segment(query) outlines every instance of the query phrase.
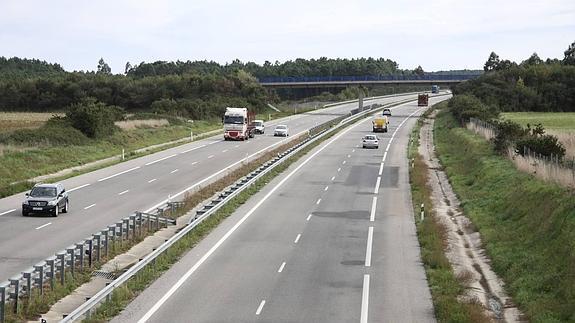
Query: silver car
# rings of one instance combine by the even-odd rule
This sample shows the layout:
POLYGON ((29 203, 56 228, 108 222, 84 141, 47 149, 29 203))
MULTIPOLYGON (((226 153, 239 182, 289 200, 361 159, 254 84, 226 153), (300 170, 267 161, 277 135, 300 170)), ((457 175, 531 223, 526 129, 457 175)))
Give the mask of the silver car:
POLYGON ((274 136, 282 136, 286 137, 289 136, 289 130, 287 126, 285 125, 277 125, 274 130, 274 136))
POLYGON ((377 149, 379 145, 379 141, 377 136, 373 135, 365 135, 362 140, 362 144, 363 148, 373 148, 377 149))

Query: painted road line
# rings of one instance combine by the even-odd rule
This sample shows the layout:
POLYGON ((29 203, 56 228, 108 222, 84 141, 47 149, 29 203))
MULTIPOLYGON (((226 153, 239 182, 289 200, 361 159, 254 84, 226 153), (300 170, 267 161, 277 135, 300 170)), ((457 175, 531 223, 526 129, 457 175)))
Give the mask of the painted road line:
POLYGON ((72 192, 76 190, 78 190, 85 187, 89 186, 91 184, 86 184, 79 186, 68 190, 68 192, 72 192))
POLYGON ((383 159, 382 157, 382 162, 385 162, 388 152, 384 152, 383 159))
MULTIPOLYGON (((183 274, 180 278, 137 322, 144 323, 152 317, 158 310, 191 276, 244 222, 287 181, 303 167, 307 164, 320 153, 334 142, 362 123, 356 123, 335 136, 301 163, 289 173, 264 196, 215 243, 187 272, 183 274)), ((180 192, 172 197, 173 198, 186 192, 207 180, 243 161, 242 159, 218 172, 180 192)), ((143 212, 147 213, 166 202, 165 201, 143 212)), ((254 155, 270 148, 269 146, 252 155, 254 155)), ((283 142, 278 140, 273 146, 283 142)))
POLYGON ((296 245, 301 237, 301 234, 299 234, 296 236, 296 240, 295 238, 294 243, 296 243, 296 245))
POLYGON ((262 300, 256 311, 256 315, 260 315, 260 313, 261 313, 266 302, 265 300, 262 300))
POLYGON ((228 151, 227 149, 226 149, 221 152, 224 153, 228 151))
POLYGON ((140 168, 140 166, 139 166, 132 168, 115 174, 98 180, 98 182, 101 182, 115 177, 132 171, 140 168))
POLYGON ((366 274, 364 275, 363 284, 362 303, 361 308, 361 312, 360 323, 367 323, 368 321, 369 298, 369 296, 370 275, 366 274))
POLYGON ((211 155, 206 158, 210 159, 214 157, 214 156, 215 155, 211 155))
POLYGON ((374 222, 375 218, 376 208, 377 201, 377 197, 375 196, 374 195, 372 202, 372 204, 370 216, 370 222, 374 222))
POLYGON ((327 191, 329 187, 330 186, 326 186, 324 189, 324 191, 327 191))
POLYGON ((348 153, 347 158, 350 158, 352 156, 349 154, 348 153))
POLYGON ((157 180, 156 178, 149 180, 148 183, 151 183, 157 180))
POLYGON ((368 232, 367 245, 366 249, 365 266, 370 268, 371 264, 372 245, 373 243, 373 228, 374 227, 370 226, 368 232))
POLYGON ((86 210, 89 209, 95 206, 97 204, 92 204, 83 208, 86 210))
POLYGON ((334 175, 331 179, 331 181, 334 181, 335 177, 334 175))
POLYGON ((240 145, 235 145, 234 148, 238 148, 239 146, 240 145))
POLYGON ((383 171, 384 163, 382 162, 379 169, 378 175, 381 176, 383 171))
POLYGON ((0 213, 0 216, 5 215, 12 212, 16 211, 16 209, 13 209, 0 213))
POLYGON ((179 169, 176 169, 170 172, 170 174, 171 174, 175 173, 179 171, 179 169))
POLYGON ((355 149, 352 149, 352 153, 355 152, 355 149))
POLYGON ((340 169, 339 167, 337 171, 340 172, 341 170, 341 166, 340 169))
POLYGON ((164 160, 177 156, 177 154, 174 154, 172 155, 158 159, 157 160, 144 164, 147 166, 151 165, 164 160))
POLYGON ((306 221, 309 221, 311 219, 312 215, 313 214, 309 214, 307 218, 306 217, 306 221))
POLYGON ((278 271, 278 273, 281 273, 283 270, 286 264, 286 262, 283 262, 279 268, 278 271))
POLYGON ((342 164, 346 164, 346 163, 345 159, 342 163, 342 164))
POLYGON ((316 201, 316 205, 319 205, 321 202, 321 198, 320 198, 316 201))
POLYGON ((388 143, 387 148, 386 146, 385 152, 388 152, 390 147, 390 143, 388 143))
POLYGON ((380 186, 381 178, 382 177, 378 176, 376 182, 376 184, 374 190, 374 194, 378 194, 379 188, 380 186))
POLYGON ((50 221, 49 223, 47 223, 43 225, 36 228, 34 229, 39 230, 52 224, 50 221))
POLYGON ((198 163, 198 161, 195 161, 190 164, 193 165, 194 165, 198 163))
POLYGON ((197 149, 205 147, 207 145, 203 145, 196 147, 180 152, 180 154, 182 154, 192 151, 197 150, 197 149))
POLYGON ((129 190, 124 190, 126 191, 123 191, 117 194, 119 195, 123 195, 129 192, 129 190))

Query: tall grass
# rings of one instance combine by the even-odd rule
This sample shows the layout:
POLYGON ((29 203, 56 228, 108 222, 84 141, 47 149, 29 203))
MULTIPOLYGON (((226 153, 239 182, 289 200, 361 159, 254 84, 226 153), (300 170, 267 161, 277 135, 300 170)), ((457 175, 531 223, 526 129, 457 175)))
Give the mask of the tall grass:
POLYGON ((523 312, 534 322, 575 321, 575 200, 571 191, 552 183, 546 183, 516 169, 512 162, 496 154, 487 141, 463 128, 459 128, 453 117, 446 112, 441 112, 436 120, 435 133, 437 151, 465 212, 472 220, 480 232, 487 252, 492 262, 492 268, 506 282, 506 287, 523 312))

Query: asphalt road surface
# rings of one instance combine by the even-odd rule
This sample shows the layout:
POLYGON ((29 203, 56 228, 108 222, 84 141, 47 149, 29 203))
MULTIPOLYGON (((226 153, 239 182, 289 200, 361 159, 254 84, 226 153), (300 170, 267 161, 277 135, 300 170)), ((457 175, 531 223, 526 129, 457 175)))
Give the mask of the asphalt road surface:
MULTIPOLYGON (((170 197, 175 200, 182 198, 186 190, 212 182, 231 170, 245 158, 273 147, 316 125, 337 117, 357 107, 357 103, 351 103, 294 116, 284 120, 267 122, 266 133, 244 142, 226 141, 220 136, 197 141, 62 181, 69 193, 71 211, 66 214, 62 214, 56 218, 41 216, 21 217, 21 203, 24 198, 24 193, 0 199, 0 282, 4 281, 50 256, 90 236, 136 211, 149 211, 162 204, 170 197), (290 138, 273 137, 273 126, 279 123, 287 124, 290 129, 290 138)), ((414 95, 378 99, 368 103, 388 103, 416 97, 414 95)))
MULTIPOLYGON (((113 322, 414 322, 435 322, 432 302, 420 256, 411 203, 406 153, 409 133, 422 109, 411 103, 393 109, 389 133, 379 135, 380 143, 379 149, 362 149, 360 139, 371 131, 371 118, 349 127, 310 152, 243 205, 167 272, 134 300, 113 322)), ((430 99, 434 104, 445 97, 430 99)))

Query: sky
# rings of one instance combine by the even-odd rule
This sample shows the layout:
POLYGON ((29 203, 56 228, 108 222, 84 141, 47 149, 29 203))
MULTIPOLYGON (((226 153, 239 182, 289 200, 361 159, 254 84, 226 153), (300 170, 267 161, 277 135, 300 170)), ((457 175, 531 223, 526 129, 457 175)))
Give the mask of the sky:
POLYGON ((334 58, 382 57, 393 60, 403 69, 412 69, 421 65, 425 71, 460 69, 481 69, 492 50, 504 59, 520 62, 536 51, 541 58, 563 58, 563 53, 575 39, 575 0, 569 0, 378 0, 343 1, 293 0, 288 1, 260 0, 97 0, 0 0, 0 57, 35 58, 62 65, 66 70, 95 70, 101 57, 111 66, 113 73, 123 73, 127 61, 134 65, 143 61, 208 60, 223 64, 237 59, 259 63, 323 57, 334 58))

